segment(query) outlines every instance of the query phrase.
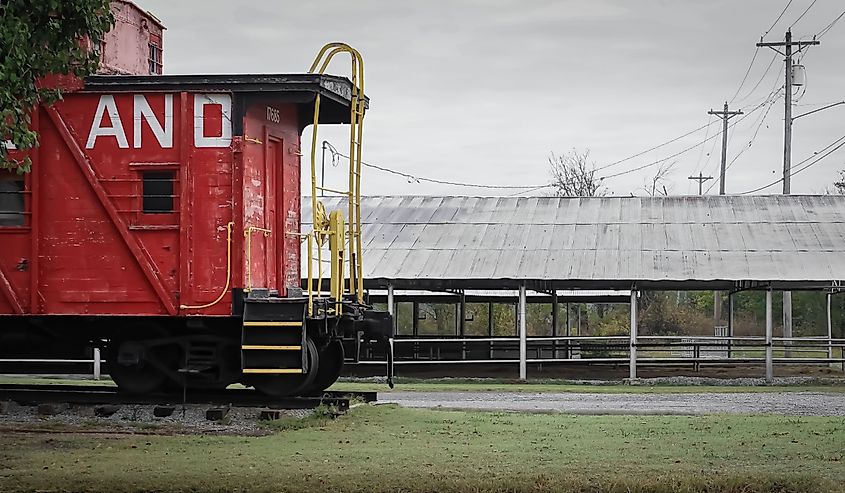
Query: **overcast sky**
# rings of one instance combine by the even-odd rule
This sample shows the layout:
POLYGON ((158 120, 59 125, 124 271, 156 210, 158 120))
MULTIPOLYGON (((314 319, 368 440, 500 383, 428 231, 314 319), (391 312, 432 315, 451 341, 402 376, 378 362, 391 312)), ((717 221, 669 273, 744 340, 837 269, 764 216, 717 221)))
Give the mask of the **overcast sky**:
MULTIPOLYGON (((715 135, 720 124, 706 114, 734 97, 755 52, 755 45, 782 11, 788 0, 489 0, 405 1, 383 0, 283 2, 137 0, 138 5, 155 13, 167 27, 164 42, 164 73, 304 73, 324 42, 345 41, 360 50, 366 62, 366 89, 372 103, 365 120, 363 160, 421 177, 497 185, 541 185, 550 182, 548 154, 589 149, 597 166, 604 166, 665 142, 712 121, 712 125, 674 143, 598 172, 599 177, 627 171, 670 156, 715 135)), ((732 105, 750 113, 730 131, 728 162, 758 136, 727 172, 727 193, 742 193, 780 178, 783 155, 783 98, 764 103, 783 82, 783 58, 765 47, 760 49, 746 81, 732 105)), ((795 115, 845 98, 845 19, 841 20, 802 59, 807 75, 806 91, 796 91, 795 115)), ((795 121, 792 163, 797 164, 845 135, 845 104, 795 121)), ((414 181, 365 168, 362 187, 365 194, 509 195, 519 191, 465 188, 414 181)), ((674 194, 697 193, 697 186, 686 177, 701 170, 717 180, 721 137, 672 159, 666 187, 674 194)), ((845 166, 845 147, 792 178, 792 193, 822 193, 845 166)), ((819 0, 792 29, 795 38, 811 38, 845 10, 843 0, 819 0)), ((612 195, 643 194, 643 185, 657 172, 657 165, 603 180, 612 195)), ((814 0, 795 0, 765 40, 779 40, 814 0)), ((343 129, 321 130, 320 136, 342 149, 348 144, 343 129)), ((333 169, 326 183, 339 185, 345 179, 342 169, 333 169)), ((348 61, 332 64, 333 73, 348 74, 348 61)), ((308 157, 309 128, 303 136, 304 152, 308 157)), ((780 183, 759 193, 781 193, 780 183)), ((525 195, 548 194, 542 189, 525 195)))

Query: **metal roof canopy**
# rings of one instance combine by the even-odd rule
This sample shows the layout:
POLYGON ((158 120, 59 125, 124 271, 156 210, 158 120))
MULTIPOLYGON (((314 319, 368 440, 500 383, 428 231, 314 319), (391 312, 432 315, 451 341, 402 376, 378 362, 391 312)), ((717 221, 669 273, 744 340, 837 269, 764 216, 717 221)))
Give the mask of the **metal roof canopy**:
MULTIPOLYGON (((559 303, 630 303, 630 290, 556 290, 559 303)), ((429 291, 422 290, 394 290, 395 301, 446 302, 458 302, 461 296, 459 292, 429 291)), ((464 298, 467 303, 482 302, 517 302, 519 295, 519 290, 463 290, 464 298)), ((531 303, 553 303, 552 294, 545 292, 529 291, 527 293, 527 301, 531 303)), ((370 300, 383 301, 387 299, 388 291, 383 289, 369 289, 370 300)))
MULTIPOLYGON (((840 285, 845 276, 845 196, 812 195, 764 196, 591 197, 573 198, 544 197, 524 198, 498 197, 378 196, 362 197, 362 209, 365 286, 384 289, 389 282, 397 289, 517 289, 521 284, 532 290, 573 289, 623 290, 633 288, 662 290, 737 289, 822 289, 840 285)), ((346 207, 345 198, 321 197, 328 210, 346 207)), ((310 230, 310 199, 303 201, 303 231, 310 230)))

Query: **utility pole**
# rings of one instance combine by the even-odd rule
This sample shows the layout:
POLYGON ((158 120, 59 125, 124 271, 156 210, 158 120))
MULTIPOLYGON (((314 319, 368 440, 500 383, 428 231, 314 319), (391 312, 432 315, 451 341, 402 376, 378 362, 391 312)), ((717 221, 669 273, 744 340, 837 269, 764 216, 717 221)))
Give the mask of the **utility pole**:
POLYGON ((704 177, 701 171, 698 176, 689 176, 688 179, 693 180, 698 182, 698 195, 703 195, 703 191, 702 187, 704 182, 713 179, 712 175, 704 177))
POLYGON ((728 122, 732 117, 743 114, 742 110, 733 111, 729 111, 729 107, 726 101, 722 111, 713 111, 712 109, 707 113, 710 115, 717 115, 723 120, 722 143, 720 182, 719 181, 720 189, 719 195, 725 195, 725 184, 726 162, 728 139, 728 122))
MULTIPOLYGON (((792 41, 791 30, 786 30, 784 42, 765 42, 761 41, 755 45, 761 47, 768 47, 781 54, 785 57, 784 129, 783 180, 783 195, 791 194, 791 164, 792 116, 792 101, 793 69, 792 56, 807 47, 821 44, 815 39, 808 41, 792 41), (793 47, 797 47, 797 51, 793 52, 793 47), (777 48, 784 48, 783 52, 777 48)), ((791 291, 783 291, 783 338, 792 338, 792 300, 791 291)), ((786 342, 785 356, 790 356, 789 341, 786 342)))
POLYGON ((755 45, 761 47, 768 47, 785 56, 785 93, 784 100, 785 104, 784 133, 783 181, 783 194, 787 195, 790 194, 791 174, 791 151, 792 129, 792 101, 793 69, 792 56, 798 53, 808 46, 819 45, 819 41, 814 39, 809 41, 793 41, 791 32, 789 29, 785 34, 785 41, 781 42, 763 42, 762 40, 755 45), (793 47, 797 47, 797 51, 793 51, 793 47), (777 48, 784 48, 783 52, 777 48))
MULTIPOLYGON (((726 167, 726 163, 728 139, 728 124, 730 119, 735 116, 743 114, 742 110, 730 111, 728 103, 726 101, 722 111, 715 111, 711 109, 707 114, 719 116, 723 120, 721 162, 719 182, 720 187, 719 192, 720 195, 725 195, 726 167)), ((714 291, 714 329, 721 324, 722 314, 722 304, 721 293, 718 291, 714 291)))

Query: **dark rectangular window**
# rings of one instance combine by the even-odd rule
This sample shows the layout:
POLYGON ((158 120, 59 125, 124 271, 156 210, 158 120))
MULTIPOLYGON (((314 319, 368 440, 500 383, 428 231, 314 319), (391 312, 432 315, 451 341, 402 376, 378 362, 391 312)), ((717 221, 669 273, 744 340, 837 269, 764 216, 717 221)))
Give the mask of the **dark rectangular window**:
POLYGON ((13 172, 0 170, 0 227, 5 226, 25 226, 25 200, 24 196, 25 188, 25 184, 24 177, 13 172))
POLYGON ((142 173, 143 187, 143 201, 142 208, 143 212, 151 214, 170 213, 174 212, 174 189, 175 171, 146 171, 142 173))
POLYGON ((149 73, 154 75, 158 74, 162 74, 162 69, 163 65, 162 60, 162 48, 156 42, 150 42, 149 45, 149 55, 148 59, 149 65, 149 73))

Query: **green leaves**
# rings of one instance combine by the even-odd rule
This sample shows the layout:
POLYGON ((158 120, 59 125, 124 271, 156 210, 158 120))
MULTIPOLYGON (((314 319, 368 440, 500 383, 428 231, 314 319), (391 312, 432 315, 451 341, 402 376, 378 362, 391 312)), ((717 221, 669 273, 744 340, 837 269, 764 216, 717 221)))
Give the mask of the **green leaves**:
MULTIPOLYGON (((0 5, 0 142, 8 140, 18 149, 24 151, 38 146, 38 134, 30 129, 30 111, 39 104, 51 104, 60 98, 60 90, 42 87, 38 83, 46 76, 52 74, 72 74, 80 77, 93 73, 98 66, 98 57, 89 50, 88 39, 98 39, 111 29, 113 17, 109 9, 109 0, 43 0, 36 2, 29 0, 4 0, 0 5)), ((30 159, 17 160, 11 159, 5 146, 0 145, 0 168, 14 169, 19 172, 28 172, 31 165, 30 159)))

